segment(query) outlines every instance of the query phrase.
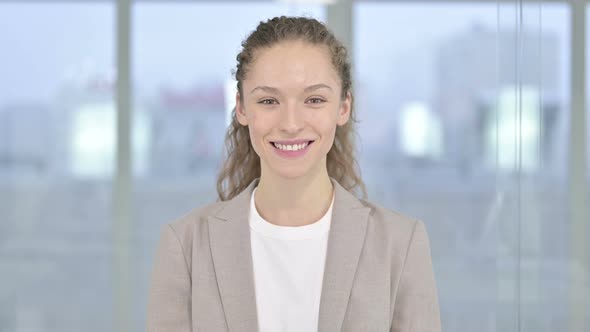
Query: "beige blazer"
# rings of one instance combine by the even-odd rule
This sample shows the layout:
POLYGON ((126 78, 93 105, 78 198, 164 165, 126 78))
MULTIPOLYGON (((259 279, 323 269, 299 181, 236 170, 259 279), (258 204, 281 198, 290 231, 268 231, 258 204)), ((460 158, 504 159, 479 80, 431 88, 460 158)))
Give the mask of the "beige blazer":
MULTIPOLYGON (((318 332, 351 331, 434 332, 441 330, 439 308, 428 238, 424 224, 372 203, 358 199, 332 178, 335 189, 332 220, 329 235, 319 313, 318 332)), ((251 193, 260 179, 256 179, 241 193, 229 201, 218 202, 196 209, 172 223, 163 225, 153 264, 147 311, 147 332, 224 331, 241 332, 258 331, 257 317, 248 219, 251 193)))

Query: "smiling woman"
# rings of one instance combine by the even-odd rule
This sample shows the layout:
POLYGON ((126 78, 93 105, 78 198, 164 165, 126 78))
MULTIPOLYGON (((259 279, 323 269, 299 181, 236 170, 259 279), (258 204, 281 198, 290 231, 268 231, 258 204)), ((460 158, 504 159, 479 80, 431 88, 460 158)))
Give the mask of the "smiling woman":
POLYGON ((354 114, 351 69, 346 49, 323 24, 314 19, 282 16, 260 23, 254 32, 243 42, 235 74, 237 82, 236 105, 226 137, 227 158, 218 178, 218 202, 196 209, 163 227, 153 267, 148 308, 148 331, 186 331, 198 328, 204 331, 440 331, 440 313, 427 233, 423 223, 367 201, 363 182, 359 174, 354 151, 354 114), (354 189, 360 189, 363 197, 357 199, 354 189))
MULTIPOLYGON (((350 116, 351 106, 351 95, 349 91, 342 93, 339 75, 332 64, 328 47, 299 40, 285 40, 268 49, 256 53, 254 62, 247 66, 247 74, 242 82, 242 90, 251 92, 243 95, 237 92, 235 114, 240 124, 248 129, 253 148, 260 159, 261 173, 276 179, 317 178, 320 172, 325 172, 326 158, 333 145, 336 127, 346 124, 350 116), (317 142, 301 150, 299 145, 309 141, 317 142), (270 142, 280 142, 279 148, 274 148, 270 142)), ((263 181, 257 193, 262 196, 265 190, 263 181)), ((322 183, 327 183, 327 175, 322 183)))

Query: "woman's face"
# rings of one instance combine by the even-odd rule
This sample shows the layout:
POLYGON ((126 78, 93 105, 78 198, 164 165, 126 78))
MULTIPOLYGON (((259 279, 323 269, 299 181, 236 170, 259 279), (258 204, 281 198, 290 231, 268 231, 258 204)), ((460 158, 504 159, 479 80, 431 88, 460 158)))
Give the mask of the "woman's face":
POLYGON ((270 48, 258 49, 242 83, 243 101, 236 95, 236 115, 240 124, 248 126, 253 148, 261 159, 261 169, 263 174, 270 172, 277 176, 288 178, 293 178, 325 172, 327 154, 332 147, 337 125, 344 125, 349 119, 351 104, 351 97, 349 93, 342 101, 340 79, 332 64, 328 48, 324 46, 317 46, 301 41, 291 41, 280 43, 270 48))

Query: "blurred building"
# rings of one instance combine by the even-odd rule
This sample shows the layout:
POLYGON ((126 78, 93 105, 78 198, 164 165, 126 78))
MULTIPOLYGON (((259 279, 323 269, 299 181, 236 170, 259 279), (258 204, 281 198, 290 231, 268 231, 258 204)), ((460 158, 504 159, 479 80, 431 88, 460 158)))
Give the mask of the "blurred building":
POLYGON ((162 89, 153 101, 147 103, 145 107, 151 118, 151 134, 149 156, 150 173, 154 176, 177 177, 197 174, 206 169, 216 168, 221 155, 223 140, 225 132, 225 102, 223 84, 192 88, 185 90, 170 89, 168 88, 162 89))
POLYGON ((55 147, 46 144, 57 136, 57 118, 50 106, 39 103, 15 103, 2 106, 0 110, 0 177, 5 175, 16 176, 27 174, 42 175, 50 172, 57 167, 56 160, 55 147))
MULTIPOLYGON (((551 159, 553 136, 557 126, 558 105, 557 101, 560 71, 558 64, 558 38, 548 32, 540 36, 538 31, 524 30, 518 38, 520 47, 516 48, 516 32, 512 30, 495 31, 475 25, 471 30, 455 35, 441 43, 436 54, 436 88, 434 105, 444 121, 443 125, 446 159, 457 167, 466 171, 482 166, 495 153, 486 142, 486 131, 496 125, 495 109, 502 93, 506 96, 506 90, 512 88, 517 94, 516 86, 527 86, 539 95, 539 83, 543 92, 542 101, 543 119, 538 120, 538 125, 544 127, 537 130, 545 136, 538 139, 542 144, 543 158, 551 159), (521 52, 518 58, 515 52, 521 52)), ((513 111, 516 115, 520 100, 515 100, 513 111)))

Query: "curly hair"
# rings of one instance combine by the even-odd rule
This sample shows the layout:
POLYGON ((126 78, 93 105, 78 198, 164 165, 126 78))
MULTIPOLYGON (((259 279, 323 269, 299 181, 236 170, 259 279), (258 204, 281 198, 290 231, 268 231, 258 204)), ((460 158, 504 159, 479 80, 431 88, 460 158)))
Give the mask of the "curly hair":
MULTIPOLYGON (((242 49, 236 57, 237 63, 236 69, 232 71, 236 81, 239 95, 242 99, 242 84, 254 59, 255 52, 260 49, 267 48, 285 41, 303 41, 316 45, 324 45, 330 50, 331 61, 339 76, 342 88, 341 99, 344 100, 349 92, 353 98, 352 89, 351 64, 345 47, 324 24, 313 18, 280 16, 259 23, 257 27, 241 44, 242 49)), ((223 201, 231 199, 241 192, 255 179, 261 176, 261 168, 260 159, 251 145, 248 127, 240 124, 237 119, 235 106, 231 114, 232 119, 225 136, 225 160, 217 178, 217 190, 219 200, 223 201)), ((354 103, 351 101, 350 117, 347 123, 336 128, 334 143, 327 155, 326 161, 328 174, 349 191, 355 193, 360 189, 363 198, 367 197, 365 185, 360 176, 360 170, 355 155, 355 123, 359 122, 355 119, 354 103)))

